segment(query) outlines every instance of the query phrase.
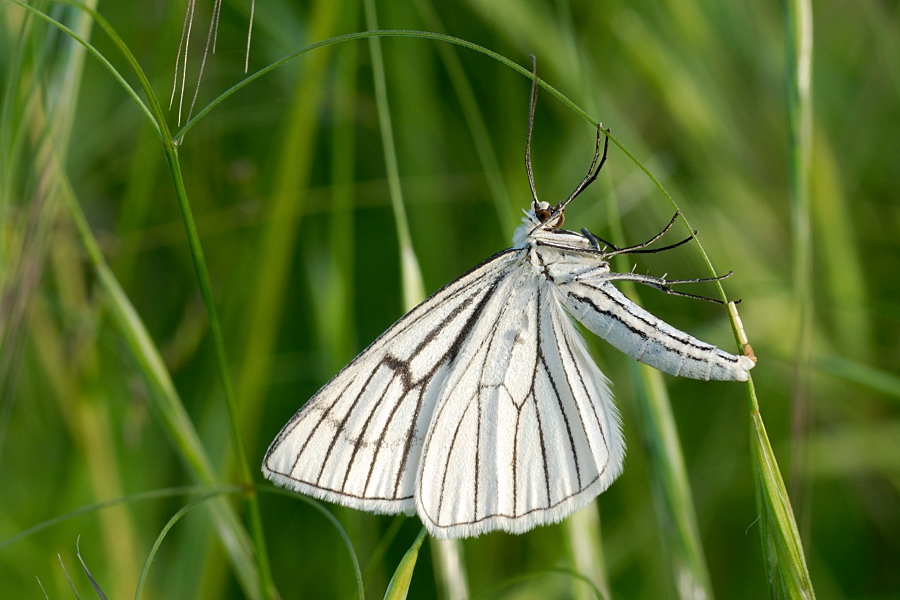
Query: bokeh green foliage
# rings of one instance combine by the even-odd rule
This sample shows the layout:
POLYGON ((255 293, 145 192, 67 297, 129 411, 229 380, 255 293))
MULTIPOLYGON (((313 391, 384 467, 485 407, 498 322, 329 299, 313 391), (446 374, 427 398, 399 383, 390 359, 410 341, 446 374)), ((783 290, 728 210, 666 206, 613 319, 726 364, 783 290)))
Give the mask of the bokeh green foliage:
MULTIPOLYGON (((718 271, 736 271, 724 287, 735 298, 760 364, 752 371, 767 429, 793 501, 818 597, 886 598, 900 591, 895 564, 900 548, 897 298, 896 130, 900 121, 900 39, 896 8, 879 2, 815 4, 812 156, 808 215, 801 223, 791 203, 785 13, 782 5, 696 2, 420 2, 379 5, 381 28, 441 31, 479 44, 524 65, 536 54, 539 74, 612 132, 665 186, 694 228, 718 271), (798 273, 798 252, 812 257, 798 273)), ((240 481, 216 358, 178 204, 159 139, 136 104, 95 59, 81 56, 69 38, 4 1, 0 51, 3 85, 0 188, 0 400, 0 540, 86 505, 152 490, 240 481)), ((206 113, 182 139, 177 154, 205 255, 239 412, 238 424, 253 473, 269 441, 300 404, 404 311, 397 232, 387 182, 368 44, 354 41, 315 50, 254 81, 206 113)), ((428 293, 505 246, 529 195, 523 161, 529 80, 484 55, 433 40, 383 38, 381 44, 400 176, 414 249, 428 293)), ((748 406, 741 385, 666 378, 665 382, 683 452, 710 586, 722 598, 758 598, 768 593, 750 449, 748 406)), ((0 549, 0 585, 12 597, 35 595, 37 575, 52 598, 70 595, 57 553, 85 595, 88 587, 76 564, 75 539, 91 572, 110 597, 132 596, 147 553, 168 521, 193 495, 134 500, 71 518, 0 549)), ((674 588, 668 523, 659 519, 649 464, 656 440, 646 438, 635 400, 648 388, 629 361, 588 336, 600 365, 613 382, 630 448, 624 475, 599 500, 605 568, 613 596, 659 598, 674 588)), ((143 597, 243 597, 256 566, 248 554, 247 504, 229 487, 230 496, 199 504, 169 530, 150 570, 143 597)), ((284 597, 354 597, 355 572, 339 533, 317 510, 284 494, 263 493, 259 501, 274 582, 284 597)), ((589 590, 576 576, 564 524, 513 537, 499 533, 463 543, 470 589, 493 598, 569 597, 589 590)), ((618 241, 639 242, 660 230, 674 209, 634 163, 615 147, 599 182, 570 207, 567 221, 618 241)), ((269 2, 256 5, 250 72, 316 42, 365 28, 361 4, 326 0, 307 4, 269 2)), ((544 92, 539 101, 533 151, 538 191, 546 201, 559 201, 583 177, 593 149, 594 129, 568 107, 544 92)), ((101 3, 98 7, 165 99, 169 93, 182 16, 174 7, 144 3, 101 3)), ((379 597, 419 531, 419 523, 335 509, 361 562, 368 597, 379 597)), ((208 57, 197 108, 242 79, 248 5, 231 2, 223 6, 216 54, 208 57)), ((639 290, 648 309, 701 338, 733 350, 725 313, 714 306, 639 290)), ((638 259, 638 271, 681 277, 709 275, 699 253, 691 247, 638 259)), ((42 8, 91 40, 121 73, 130 73, 115 45, 81 11, 47 2, 42 8)), ((436 579, 420 556, 409 597, 433 597, 436 579)), ((196 81, 203 36, 191 41, 189 83, 196 81)))

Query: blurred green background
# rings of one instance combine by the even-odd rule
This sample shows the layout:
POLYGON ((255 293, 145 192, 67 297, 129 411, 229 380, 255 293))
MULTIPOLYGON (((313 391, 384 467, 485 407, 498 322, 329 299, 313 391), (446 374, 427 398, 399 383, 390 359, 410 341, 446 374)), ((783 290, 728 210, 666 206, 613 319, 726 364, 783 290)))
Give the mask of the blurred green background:
MULTIPOLYGON (((897 2, 823 0, 814 4, 812 151, 809 206, 791 205, 785 7, 777 2, 645 1, 417 1, 377 6, 380 28, 441 31, 488 48, 527 68, 534 53, 540 76, 605 125, 665 186, 694 228, 718 272, 736 271, 724 288, 735 298, 759 363, 753 374, 763 416, 791 496, 818 598, 893 598, 900 593, 900 379, 897 166, 900 123, 900 31, 897 2)), ((3 75, 0 276, 0 541, 81 507, 124 496, 131 501, 70 518, 0 548, 0 589, 5 597, 42 597, 36 576, 52 598, 72 597, 60 560, 85 598, 93 594, 76 558, 76 538, 87 567, 110 598, 131 597, 153 541, 190 494, 144 499, 136 494, 180 486, 239 481, 213 346, 165 156, 145 116, 98 60, 81 56, 71 39, 6 0, 1 7, 0 66, 3 75), (104 276, 88 258, 75 207, 80 207, 111 271, 104 276), (149 372, 168 373, 186 412, 169 413, 149 372), (128 301, 150 337, 130 338, 121 325, 128 301), (199 477, 190 447, 207 453, 207 478, 199 477), (158 351, 165 363, 148 367, 140 343, 158 351), (110 280, 125 296, 110 295, 110 280)), ((404 312, 398 233, 390 199, 368 41, 354 41, 313 51, 274 70, 215 106, 186 134, 178 153, 202 242, 239 407, 239 427, 256 483, 263 452, 285 421, 344 364, 404 312)), ((505 246, 530 198, 523 163, 530 80, 494 59, 435 40, 383 38, 381 43, 398 170, 415 252, 428 294, 505 246)), ((721 598, 759 598, 768 594, 750 457, 748 407, 742 385, 666 378, 712 589, 721 598)), ((614 385, 629 451, 623 476, 598 499, 604 569, 615 598, 679 597, 647 467, 647 447, 633 400, 640 393, 639 372, 628 360, 589 334, 596 359, 614 385)), ((291 496, 261 493, 261 515, 275 584, 284 598, 348 598, 356 595, 353 568, 339 534, 317 510, 291 496)), ((484 598, 569 598, 589 589, 566 571, 578 570, 564 524, 517 535, 494 534, 462 543, 470 592, 484 598)), ((240 598, 248 594, 214 523, 247 516, 247 506, 232 492, 228 504, 203 503, 173 527, 150 569, 145 598, 240 598)), ((614 146, 598 183, 569 208, 567 224, 621 242, 641 242, 665 225, 675 209, 634 162, 614 146)), ((250 73, 315 42, 367 28, 359 2, 257 2, 250 59, 250 73)), ((565 197, 584 174, 593 152, 594 128, 565 104, 543 91, 538 101, 533 157, 538 193, 551 204, 565 197)), ((180 7, 161 2, 100 2, 97 8, 133 53, 162 99, 170 95, 183 16, 180 7)), ((329 507, 346 528, 362 567, 368 597, 380 598, 393 571, 419 530, 418 522, 329 507)), ((242 77, 250 4, 224 3, 215 54, 208 56, 194 114, 242 77)), ((641 289, 640 300, 655 314, 704 340, 735 349, 724 309, 641 289)), ((637 272, 681 278, 709 276, 699 250, 692 243, 675 252, 637 257, 637 272)), ((59 4, 35 3, 88 38, 135 84, 113 42, 83 13, 59 4)), ((210 10, 204 5, 195 20, 188 61, 186 106, 197 80, 210 10)), ((410 598, 440 594, 427 543, 413 578, 410 598)))

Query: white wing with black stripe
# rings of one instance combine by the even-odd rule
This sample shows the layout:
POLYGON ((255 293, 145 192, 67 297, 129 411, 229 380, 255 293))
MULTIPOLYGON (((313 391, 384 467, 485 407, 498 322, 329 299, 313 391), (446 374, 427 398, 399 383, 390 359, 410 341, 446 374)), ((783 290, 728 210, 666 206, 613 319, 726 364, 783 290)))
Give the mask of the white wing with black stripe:
POLYGON ((443 288, 399 320, 333 378, 297 412, 273 441, 264 459, 263 472, 272 481, 305 494, 367 511, 392 513, 415 511, 414 499, 422 446, 447 378, 459 366, 459 354, 465 351, 474 323, 483 320, 483 312, 520 261, 520 249, 502 252, 443 288))
POLYGON ((710 344, 698 340, 659 319, 630 300, 609 282, 599 277, 594 281, 572 281, 560 285, 560 290, 565 296, 565 306, 585 327, 621 351, 639 361, 672 375, 704 380, 746 381, 754 364, 751 358, 727 353, 710 344))
POLYGON ((516 533, 561 520, 605 490, 620 473, 625 452, 617 414, 606 380, 586 351, 582 340, 562 308, 553 285, 527 264, 505 282, 490 302, 459 359, 459 366, 448 377, 425 441, 416 498, 418 513, 432 534, 438 537, 467 537, 498 529, 516 533))

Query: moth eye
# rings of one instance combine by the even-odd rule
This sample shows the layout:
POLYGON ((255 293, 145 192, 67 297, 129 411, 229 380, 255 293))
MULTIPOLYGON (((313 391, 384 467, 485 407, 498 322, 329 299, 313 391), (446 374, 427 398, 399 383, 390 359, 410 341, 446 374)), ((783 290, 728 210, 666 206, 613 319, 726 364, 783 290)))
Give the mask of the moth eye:
POLYGON ((543 224, 547 224, 550 228, 557 228, 561 227, 564 221, 564 216, 562 212, 556 212, 558 207, 552 207, 549 203, 543 202, 537 203, 536 201, 533 206, 534 215, 539 222, 543 224), (553 223, 547 223, 552 219, 553 219, 553 223))

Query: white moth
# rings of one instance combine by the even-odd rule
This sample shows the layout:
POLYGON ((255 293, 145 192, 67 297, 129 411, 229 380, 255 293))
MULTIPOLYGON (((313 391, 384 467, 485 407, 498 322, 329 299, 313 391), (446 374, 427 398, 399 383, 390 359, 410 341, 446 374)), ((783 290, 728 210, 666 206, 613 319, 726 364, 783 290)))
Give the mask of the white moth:
POLYGON ((607 259, 616 254, 643 252, 670 229, 675 220, 647 243, 619 249, 585 230, 580 233, 560 229, 565 207, 596 178, 606 158, 607 138, 599 161, 602 128, 598 129, 596 152, 586 177, 565 202, 553 207, 537 200, 530 165, 530 142, 533 119, 533 91, 525 162, 534 200, 513 237, 513 247, 500 252, 432 295, 393 325, 323 387, 286 424, 267 451, 261 470, 274 483, 331 502, 375 513, 417 513, 431 535, 438 538, 472 537, 498 529, 519 534, 540 525, 558 522, 602 493, 621 472, 625 452, 619 417, 606 378, 590 356, 570 316, 629 356, 670 374, 705 380, 747 381, 752 358, 730 354, 674 328, 633 303, 610 283, 617 280, 637 281, 676 295, 692 296, 670 289, 671 284, 709 280, 675 280, 611 271, 607 259))

